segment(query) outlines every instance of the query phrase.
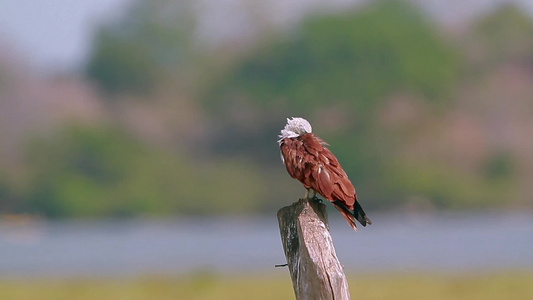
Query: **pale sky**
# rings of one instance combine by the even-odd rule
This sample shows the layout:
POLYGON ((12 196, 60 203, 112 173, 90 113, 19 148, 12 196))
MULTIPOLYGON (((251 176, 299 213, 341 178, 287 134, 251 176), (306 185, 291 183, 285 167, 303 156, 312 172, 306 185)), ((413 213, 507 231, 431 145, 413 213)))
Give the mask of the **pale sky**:
POLYGON ((0 0, 0 42, 7 42, 12 49, 21 52, 18 56, 23 58, 32 66, 37 68, 54 69, 70 68, 78 64, 87 56, 91 39, 96 25, 107 18, 112 18, 114 14, 120 13, 125 4, 133 0, 0 0))

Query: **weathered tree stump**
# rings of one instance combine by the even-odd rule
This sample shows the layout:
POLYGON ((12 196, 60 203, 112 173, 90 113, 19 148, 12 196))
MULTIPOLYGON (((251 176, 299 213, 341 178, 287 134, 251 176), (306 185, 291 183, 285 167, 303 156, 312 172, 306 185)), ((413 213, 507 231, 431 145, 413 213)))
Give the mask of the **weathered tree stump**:
POLYGON ((332 239, 329 230, 326 207, 316 199, 302 199, 278 211, 278 218, 282 242, 295 294, 297 300, 349 300, 350 296, 347 282, 343 268, 336 255, 332 239))

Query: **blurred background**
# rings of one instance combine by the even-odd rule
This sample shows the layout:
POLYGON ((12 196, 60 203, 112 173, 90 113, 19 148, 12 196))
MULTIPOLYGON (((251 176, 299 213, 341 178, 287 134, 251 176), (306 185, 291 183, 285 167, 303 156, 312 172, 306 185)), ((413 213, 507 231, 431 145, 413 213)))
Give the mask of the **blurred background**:
POLYGON ((354 234, 337 212, 329 206, 332 232, 340 259, 349 275, 352 294, 365 299, 488 299, 505 296, 518 300, 533 296, 533 52, 533 0, 449 1, 274 0, 101 0, 77 1, 1 0, 0 9, 0 297, 10 299, 248 299, 260 289, 264 299, 293 299, 292 288, 287 270, 273 267, 284 262, 276 217, 277 210, 303 196, 305 189, 287 174, 278 154, 277 135, 288 117, 299 116, 308 119, 318 135, 329 143, 357 189, 360 202, 375 224, 354 234))

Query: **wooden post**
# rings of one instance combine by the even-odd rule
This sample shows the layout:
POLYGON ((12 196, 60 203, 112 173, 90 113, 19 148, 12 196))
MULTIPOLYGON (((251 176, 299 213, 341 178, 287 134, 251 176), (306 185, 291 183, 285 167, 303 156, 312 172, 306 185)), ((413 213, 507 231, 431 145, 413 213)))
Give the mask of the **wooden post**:
POLYGON ((349 300, 350 296, 347 281, 342 266, 338 260, 330 233, 325 205, 321 203, 316 199, 300 199, 299 201, 278 211, 278 218, 282 242, 295 294, 297 300, 349 300))

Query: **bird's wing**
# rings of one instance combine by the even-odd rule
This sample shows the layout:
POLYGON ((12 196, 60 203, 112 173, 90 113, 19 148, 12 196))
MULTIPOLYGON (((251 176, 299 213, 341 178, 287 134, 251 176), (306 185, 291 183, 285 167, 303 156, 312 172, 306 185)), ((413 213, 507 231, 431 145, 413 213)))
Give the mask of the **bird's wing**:
POLYGON ((294 138, 285 138, 280 143, 281 154, 287 170, 292 177, 298 180, 307 188, 312 188, 328 200, 332 202, 335 206, 343 215, 354 230, 358 230, 355 223, 356 218, 364 227, 372 222, 366 215, 362 208, 357 202, 357 198, 355 189, 344 170, 340 165, 337 159, 329 149, 325 147, 326 143, 319 138, 310 133, 294 138))
POLYGON ((332 152, 327 148, 322 140, 312 134, 306 134, 301 137, 303 145, 305 149, 303 157, 306 164, 310 169, 308 181, 309 185, 328 200, 332 201, 341 200, 349 209, 353 209, 356 199, 356 192, 354 187, 347 175, 332 152))

